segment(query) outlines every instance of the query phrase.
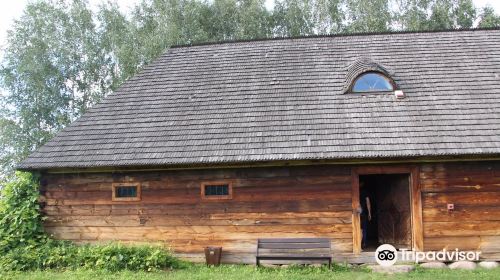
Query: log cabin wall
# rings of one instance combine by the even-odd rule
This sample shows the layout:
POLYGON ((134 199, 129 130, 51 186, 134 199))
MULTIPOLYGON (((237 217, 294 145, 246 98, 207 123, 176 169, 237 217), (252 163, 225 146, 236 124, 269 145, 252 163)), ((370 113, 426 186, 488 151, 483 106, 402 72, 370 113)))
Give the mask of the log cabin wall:
MULTIPOLYGON (((253 168, 100 173, 43 174, 41 192, 46 201, 44 211, 48 218, 45 224, 46 230, 57 238, 81 242, 104 242, 114 240, 130 243, 164 243, 181 256, 196 261, 203 261, 202 249, 206 246, 223 246, 223 262, 232 263, 238 262, 251 263, 255 261, 256 239, 264 237, 331 237, 334 255, 353 256, 352 227, 351 166, 326 165, 322 166, 271 167, 253 168), (231 181, 233 188, 233 199, 213 201, 201 199, 200 188, 201 182, 220 181, 231 181), (142 186, 142 200, 133 202, 112 201, 112 183, 139 182, 142 186)), ((425 163, 419 164, 423 214, 424 250, 458 249, 467 250, 481 250, 485 258, 500 260, 500 162, 489 162, 425 163), (451 213, 447 209, 447 203, 453 203, 455 208, 451 213)), ((373 261, 372 253, 364 259, 373 261)))
POLYGON ((461 250, 482 250, 481 256, 486 259, 500 260, 500 162, 491 162, 450 163, 436 164, 422 164, 420 168, 420 180, 423 208, 424 250, 441 250, 445 248, 453 250, 457 247, 461 250), (454 204, 454 211, 448 211, 446 207, 449 203, 454 204))
POLYGON ((203 261, 203 246, 223 246, 223 261, 228 263, 241 262, 251 263, 255 261, 256 239, 266 237, 328 237, 332 239, 332 249, 337 253, 352 253, 351 171, 349 166, 325 166, 195 170, 113 173, 45 174, 42 180, 42 194, 46 200, 44 211, 48 218, 45 224, 46 230, 57 238, 79 242, 102 242, 116 240, 133 243, 156 242, 164 243, 181 256, 193 260, 203 261), (232 200, 201 200, 200 184, 207 181, 231 181, 233 188, 232 200), (140 182, 142 190, 142 200, 133 202, 112 201, 112 183, 140 182))

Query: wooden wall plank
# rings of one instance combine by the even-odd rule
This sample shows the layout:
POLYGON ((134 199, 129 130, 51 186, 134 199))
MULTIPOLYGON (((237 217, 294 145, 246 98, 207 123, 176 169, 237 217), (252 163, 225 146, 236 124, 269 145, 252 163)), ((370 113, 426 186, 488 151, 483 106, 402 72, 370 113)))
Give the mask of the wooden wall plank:
POLYGON ((449 203, 453 203, 457 206, 488 206, 495 207, 500 205, 500 197, 499 192, 440 192, 438 193, 423 193, 422 195, 423 203, 425 207, 441 207, 445 206, 449 203))
POLYGON ((458 206, 452 211, 448 211, 445 204, 441 207, 429 207, 424 210, 423 214, 423 218, 424 222, 442 222, 465 221, 500 221, 500 207, 475 206, 463 207, 458 206))
POLYGON ((447 236, 474 236, 479 234, 484 235, 500 235, 500 221, 454 221, 452 222, 428 222, 424 224, 424 236, 428 237, 447 236))
POLYGON ((102 216, 98 219, 94 216, 49 216, 45 222, 45 226, 111 226, 120 227, 143 226, 184 226, 195 225, 210 226, 233 225, 253 225, 258 226, 281 225, 308 225, 313 224, 322 225, 351 224, 351 217, 340 218, 336 217, 301 217, 279 218, 263 218, 215 219, 205 216, 179 215, 177 216, 151 215, 122 215, 118 216, 110 215, 108 216, 102 216))

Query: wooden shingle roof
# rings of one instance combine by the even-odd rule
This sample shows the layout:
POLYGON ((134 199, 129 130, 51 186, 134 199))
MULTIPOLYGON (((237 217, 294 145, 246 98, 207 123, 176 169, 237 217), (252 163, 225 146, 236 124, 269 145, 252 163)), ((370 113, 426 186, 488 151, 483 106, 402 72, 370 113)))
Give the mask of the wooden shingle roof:
POLYGON ((396 33, 237 42, 172 48, 111 94, 21 163, 19 168, 28 169, 199 164, 318 159, 372 159, 472 155, 500 155, 500 29, 412 33, 396 33), (345 94, 345 82, 349 77, 349 67, 361 59, 367 59, 383 66, 406 95, 405 99, 396 99, 393 94, 345 94))

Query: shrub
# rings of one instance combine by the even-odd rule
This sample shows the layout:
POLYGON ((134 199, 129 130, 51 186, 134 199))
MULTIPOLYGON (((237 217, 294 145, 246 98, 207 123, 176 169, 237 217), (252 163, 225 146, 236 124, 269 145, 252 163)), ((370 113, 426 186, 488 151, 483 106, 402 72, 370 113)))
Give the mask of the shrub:
POLYGON ((43 232, 42 217, 39 211, 38 196, 38 185, 35 177, 28 173, 17 172, 14 180, 6 184, 2 190, 2 198, 0 202, 0 270, 17 270, 72 269, 84 268, 91 269, 100 269, 115 271, 126 269, 135 271, 139 270, 148 271, 179 267, 180 262, 176 259, 166 250, 159 246, 129 246, 113 243, 105 245, 86 245, 78 246, 67 241, 60 241, 52 239, 43 232))
POLYGON ((100 269, 112 271, 126 270, 139 271, 151 271, 170 268, 177 268, 180 264, 178 260, 173 257, 167 251, 160 247, 156 246, 126 246, 114 243, 106 245, 89 245, 77 246, 68 242, 49 241, 45 244, 34 247, 19 247, 12 250, 6 254, 0 257, 0 270, 17 270, 21 271, 30 270, 59 269, 100 269))
POLYGON ((15 178, 3 186, 1 191, 0 210, 0 254, 4 254, 15 248, 24 247, 31 247, 44 242, 47 238, 42 226, 42 218, 39 210, 38 198, 39 194, 38 189, 38 185, 34 176, 29 173, 17 172, 15 178))
POLYGON ((118 244, 110 244, 103 246, 92 246, 88 245, 79 247, 76 256, 76 261, 73 267, 96 268, 114 271, 126 269, 129 270, 140 270, 149 271, 158 269, 178 267, 179 262, 169 254, 163 248, 155 246, 126 246, 118 244))

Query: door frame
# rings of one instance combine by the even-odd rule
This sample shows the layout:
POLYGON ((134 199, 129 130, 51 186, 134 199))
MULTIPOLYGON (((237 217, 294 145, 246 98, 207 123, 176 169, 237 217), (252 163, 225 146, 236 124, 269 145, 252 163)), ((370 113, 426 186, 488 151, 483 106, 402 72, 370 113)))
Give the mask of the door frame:
POLYGON ((419 181, 419 168, 415 165, 407 165, 403 166, 399 165, 389 166, 360 166, 351 168, 352 203, 352 220, 353 242, 353 254, 361 254, 361 239, 360 214, 358 210, 359 202, 359 175, 365 175, 388 174, 409 174, 410 199, 412 244, 412 250, 417 251, 423 251, 423 234, 422 211, 422 204, 421 191, 419 181))

